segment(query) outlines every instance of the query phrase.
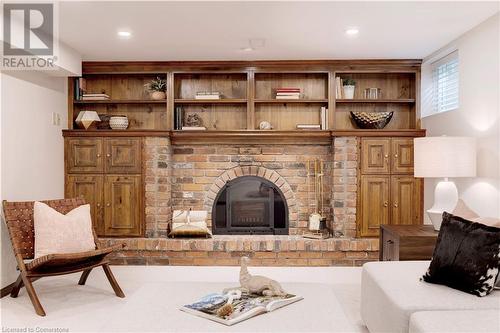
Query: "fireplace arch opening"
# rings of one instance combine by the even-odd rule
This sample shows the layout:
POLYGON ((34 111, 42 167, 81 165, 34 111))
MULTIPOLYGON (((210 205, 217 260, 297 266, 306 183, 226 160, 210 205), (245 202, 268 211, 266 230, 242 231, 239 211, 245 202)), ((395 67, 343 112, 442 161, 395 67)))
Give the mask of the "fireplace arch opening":
POLYGON ((256 176, 242 176, 229 181, 225 185, 218 193, 213 204, 212 215, 212 228, 213 234, 272 234, 279 235, 288 234, 289 222, 288 211, 288 207, 284 196, 280 189, 273 183, 263 178, 256 176))

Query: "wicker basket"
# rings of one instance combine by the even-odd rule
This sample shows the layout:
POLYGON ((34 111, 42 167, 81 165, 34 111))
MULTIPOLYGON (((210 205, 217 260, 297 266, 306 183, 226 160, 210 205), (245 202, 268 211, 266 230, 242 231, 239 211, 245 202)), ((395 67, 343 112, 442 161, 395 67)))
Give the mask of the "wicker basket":
POLYGON ((392 118, 394 111, 388 112, 363 112, 351 111, 350 113, 352 118, 358 127, 362 129, 382 129, 389 123, 392 118))

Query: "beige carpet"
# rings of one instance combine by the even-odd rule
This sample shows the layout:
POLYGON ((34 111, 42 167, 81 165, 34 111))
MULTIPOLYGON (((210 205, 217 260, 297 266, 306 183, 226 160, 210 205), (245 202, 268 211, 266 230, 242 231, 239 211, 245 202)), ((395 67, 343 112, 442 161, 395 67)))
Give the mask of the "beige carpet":
POLYGON ((41 330, 80 332, 366 332, 360 321, 359 312, 360 268, 344 268, 340 267, 322 268, 250 267, 252 273, 266 275, 281 281, 288 292, 302 295, 304 300, 270 313, 259 316, 229 327, 181 312, 178 308, 206 294, 219 291, 226 287, 237 285, 238 267, 179 267, 157 266, 116 266, 113 270, 126 295, 125 300, 115 297, 101 269, 92 272, 86 286, 77 286, 79 274, 43 279, 35 282, 35 288, 47 313, 46 317, 36 316, 24 288, 17 299, 6 297, 1 300, 2 329, 29 328, 41 330))

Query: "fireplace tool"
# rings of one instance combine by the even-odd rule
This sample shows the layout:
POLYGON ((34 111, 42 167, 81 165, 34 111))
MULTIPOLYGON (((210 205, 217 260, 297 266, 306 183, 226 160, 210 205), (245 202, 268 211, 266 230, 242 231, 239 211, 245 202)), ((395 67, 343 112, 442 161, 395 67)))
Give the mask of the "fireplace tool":
POLYGON ((323 180, 324 176, 324 162, 320 160, 317 159, 313 160, 308 160, 306 165, 307 171, 307 179, 306 183, 308 195, 307 201, 308 203, 309 221, 308 226, 309 232, 305 233, 303 237, 317 239, 328 238, 328 232, 326 232, 326 218, 324 215, 323 202, 324 204, 323 180), (312 203, 311 200, 311 196, 313 196, 312 203), (311 213, 311 208, 313 209, 311 213))

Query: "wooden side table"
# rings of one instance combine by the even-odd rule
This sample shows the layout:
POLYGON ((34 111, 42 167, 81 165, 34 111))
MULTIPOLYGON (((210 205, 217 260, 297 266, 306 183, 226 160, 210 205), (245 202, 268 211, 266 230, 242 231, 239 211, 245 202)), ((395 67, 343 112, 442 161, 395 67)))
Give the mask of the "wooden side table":
POLYGON ((386 261, 413 260, 430 260, 437 240, 438 231, 435 231, 432 225, 382 225, 380 230, 379 261, 386 261))

